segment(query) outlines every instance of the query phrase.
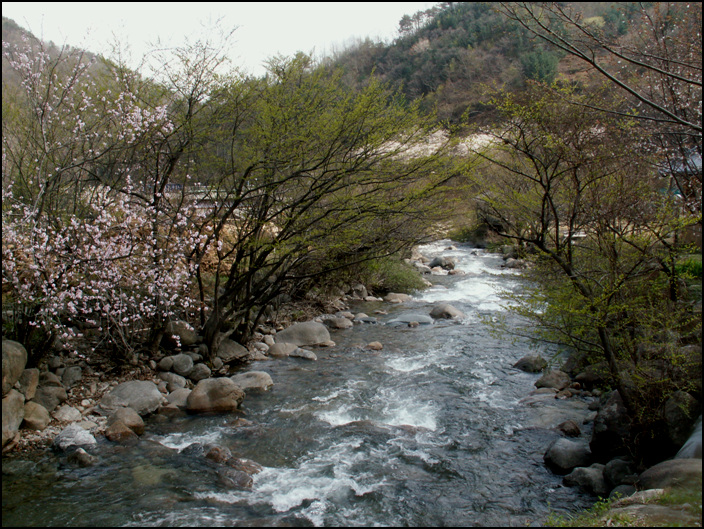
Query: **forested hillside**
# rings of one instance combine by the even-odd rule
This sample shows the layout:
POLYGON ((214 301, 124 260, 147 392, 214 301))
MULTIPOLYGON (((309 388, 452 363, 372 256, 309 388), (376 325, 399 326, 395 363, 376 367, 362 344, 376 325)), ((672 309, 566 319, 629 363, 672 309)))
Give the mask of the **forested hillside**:
MULTIPOLYGON (((466 111, 472 119, 490 120, 492 116, 485 91, 490 87, 501 87, 510 90, 522 90, 527 80, 551 82, 560 74, 563 79, 572 80, 585 68, 570 61, 566 54, 542 41, 518 23, 506 17, 499 4, 492 2, 443 2, 427 10, 404 16, 399 23, 399 37, 389 45, 365 40, 333 56, 333 64, 344 68, 349 82, 357 86, 374 73, 402 90, 409 99, 423 97, 427 108, 437 107, 438 119, 457 123, 466 111)), ((636 11, 636 4, 627 2, 569 2, 564 4, 577 10, 608 34, 627 34, 630 19, 636 11)))

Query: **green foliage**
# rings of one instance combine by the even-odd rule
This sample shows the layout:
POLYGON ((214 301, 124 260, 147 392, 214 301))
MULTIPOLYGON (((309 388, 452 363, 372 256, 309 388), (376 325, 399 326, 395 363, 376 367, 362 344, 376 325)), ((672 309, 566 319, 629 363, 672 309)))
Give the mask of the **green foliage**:
POLYGON ((555 78, 557 71, 557 67, 559 60, 558 56, 554 53, 542 50, 538 50, 522 55, 520 59, 526 79, 547 83, 551 83, 555 78))
POLYGON ((365 263, 358 271, 363 282, 374 292, 385 293, 392 292, 409 294, 419 290, 423 290, 426 286, 419 271, 414 267, 404 261, 397 258, 385 258, 365 263))

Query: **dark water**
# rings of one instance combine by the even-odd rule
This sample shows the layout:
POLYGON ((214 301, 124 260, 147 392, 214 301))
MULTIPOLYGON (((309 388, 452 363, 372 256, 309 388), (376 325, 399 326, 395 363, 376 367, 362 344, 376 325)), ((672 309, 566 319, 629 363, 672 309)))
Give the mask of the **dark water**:
POLYGON ((453 255, 465 276, 432 277, 441 284, 402 306, 367 301, 352 308, 378 317, 380 324, 366 324, 331 333, 337 347, 316 350, 318 362, 295 358, 258 362, 247 369, 267 371, 276 383, 268 393, 249 394, 242 405, 245 425, 234 415, 153 419, 139 444, 128 448, 101 441, 93 453, 99 457, 97 465, 82 470, 48 453, 21 476, 3 476, 3 525, 291 526, 520 526, 544 522, 549 512, 565 513, 589 506, 594 499, 566 486, 544 467, 542 457, 549 443, 558 436, 551 428, 570 417, 579 420, 586 415, 586 401, 527 398, 537 377, 512 369, 512 363, 529 352, 527 343, 493 337, 483 319, 504 314, 497 293, 499 289, 521 289, 520 277, 500 269, 501 258, 467 248, 443 251, 449 240, 425 247, 425 255, 453 255), (219 482, 215 468, 199 454, 185 448, 194 443, 215 443, 264 466, 250 489, 234 490, 219 482), (383 325, 387 321, 411 311, 427 315, 434 302, 448 301, 468 315, 460 321, 442 321, 414 328, 383 325), (385 349, 375 352, 362 347, 372 341, 380 341, 385 349), (374 315, 375 310, 389 311, 387 315, 374 315))

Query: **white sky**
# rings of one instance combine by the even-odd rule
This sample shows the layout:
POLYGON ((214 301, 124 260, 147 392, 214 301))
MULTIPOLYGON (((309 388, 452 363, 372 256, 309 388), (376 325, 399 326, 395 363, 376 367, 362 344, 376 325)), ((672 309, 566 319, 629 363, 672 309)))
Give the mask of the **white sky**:
POLYGON ((229 29, 238 25, 229 54, 233 64, 256 76, 264 74, 263 61, 277 54, 292 55, 297 51, 312 52, 319 58, 348 44, 353 37, 391 40, 397 36, 398 23, 403 15, 430 8, 434 2, 170 2, 2 2, 2 14, 42 39, 60 45, 66 44, 109 56, 111 41, 127 42, 135 59, 141 57, 157 39, 171 46, 183 44, 185 37, 197 38, 203 27, 222 17, 222 27, 229 29))

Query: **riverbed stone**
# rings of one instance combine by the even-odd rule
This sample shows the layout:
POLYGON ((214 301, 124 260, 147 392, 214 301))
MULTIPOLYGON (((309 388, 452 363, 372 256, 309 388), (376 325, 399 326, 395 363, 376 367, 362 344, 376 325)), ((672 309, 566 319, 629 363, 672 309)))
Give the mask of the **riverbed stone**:
POLYGON ((105 437, 109 440, 116 443, 125 444, 135 442, 138 438, 137 434, 131 429, 121 420, 116 420, 110 424, 105 431, 105 437))
POLYGON ((25 402, 24 409, 24 419, 22 423, 22 427, 32 430, 41 431, 47 427, 51 421, 51 417, 48 411, 40 404, 34 401, 25 402))
POLYGON ((563 478, 563 482, 569 486, 578 486, 590 493, 594 495, 603 497, 607 495, 610 490, 604 478, 603 471, 604 465, 596 463, 588 467, 577 467, 570 473, 563 478))
POLYGON ((187 399, 190 394, 192 390, 187 388, 180 388, 172 392, 167 395, 167 399, 169 404, 174 405, 180 408, 185 408, 187 405, 187 399))
POLYGON ((158 378, 166 383, 166 388, 168 392, 172 392, 177 389, 186 387, 187 383, 186 378, 182 376, 172 372, 161 372, 157 374, 158 378))
POLYGON ((569 386, 571 382, 569 375, 559 370, 552 370, 545 373, 539 380, 534 383, 537 388, 548 387, 561 390, 569 386))
POLYGON ((194 365, 193 360, 190 355, 189 355, 183 353, 172 356, 173 361, 172 370, 177 374, 183 376, 188 376, 193 369, 194 365))
POLYGON ((81 412, 77 409, 71 406, 67 405, 62 405, 51 414, 53 418, 60 422, 72 422, 79 421, 82 417, 81 412))
POLYGON ((129 407, 135 410, 139 415, 143 416, 156 411, 161 404, 166 400, 154 383, 150 381, 132 380, 120 384, 102 398, 100 402, 100 408, 104 413, 108 414, 120 407, 129 407))
POLYGON ((30 369, 25 369, 19 379, 19 391, 25 396, 25 400, 30 400, 34 398, 39 382, 39 369, 35 368, 28 368, 30 369))
POLYGON ((353 327, 352 321, 346 318, 340 317, 336 317, 332 318, 328 318, 324 320, 324 324, 331 329, 339 330, 343 329, 347 329, 353 327))
POLYGON ((226 338, 227 339, 222 339, 218 347, 217 356, 225 364, 246 360, 250 352, 242 345, 226 338))
POLYGON ((187 399, 187 410, 194 413, 211 412, 225 412, 237 410, 246 395, 233 381, 225 377, 220 378, 212 378, 199 381, 187 399))
POLYGON ((250 371, 248 372, 236 374, 229 378, 245 392, 252 390, 266 391, 274 385, 274 383, 271 377, 268 373, 260 371, 250 371))
POLYGON ((311 321, 307 322, 295 323, 282 331, 277 333, 275 336, 276 343, 291 343, 299 346, 314 345, 332 340, 326 326, 321 323, 311 321))
POLYGON ((559 438, 550 445, 544 456, 544 460, 547 466, 556 474, 565 474, 577 467, 583 467, 591 464, 591 453, 589 448, 586 443, 565 438, 559 438))
POLYGON ((411 301, 412 297, 410 295, 401 293, 395 293, 391 292, 384 296, 383 300, 390 303, 403 303, 411 301))
POLYGON ((604 468, 604 477, 609 487, 614 488, 620 485, 634 485, 638 479, 638 475, 635 470, 635 465, 631 460, 624 458, 615 458, 608 462, 604 468))
POLYGON ((2 339, 2 397, 6 396, 17 382, 25 369, 28 358, 27 352, 23 345, 16 341, 2 339))
POLYGON ((447 303, 441 303, 433 307, 430 313, 430 317, 437 319, 453 319, 462 318, 466 315, 461 311, 453 306, 447 303))
POLYGON ((317 355, 311 351, 303 348, 298 347, 292 351, 289 355, 291 357, 297 357, 306 359, 314 361, 317 361, 317 355))
POLYGON ((518 360, 513 366, 513 367, 525 372, 530 373, 538 373, 542 371, 547 365, 547 361, 539 355, 527 355, 518 360))
POLYGON ((2 399, 2 447, 14 439, 24 418, 25 399, 21 393, 11 388, 2 399))
POLYGON ((387 325, 394 326, 402 326, 404 325, 409 326, 415 324, 416 327, 419 324, 428 325, 432 325, 435 321, 429 316, 424 314, 414 313, 407 313, 405 314, 399 315, 387 322, 387 325))
POLYGON ((57 408, 61 403, 67 400, 68 396, 63 386, 39 386, 36 391, 33 400, 34 401, 40 404, 50 412, 57 408))
POLYGON ((108 418, 107 422, 108 426, 118 421, 120 421, 137 435, 142 435, 145 429, 145 425, 141 416, 134 410, 128 407, 123 407, 115 410, 108 418))
POLYGON ((636 486, 640 489, 652 489, 696 485, 701 486, 702 480, 702 459, 670 459, 657 464, 640 474, 636 486))
POLYGON ((83 375, 83 369, 79 366, 70 366, 65 369, 62 375, 62 383, 65 387, 70 388, 72 387, 80 381, 83 375))
POLYGON ((97 442, 94 436, 89 432, 77 424, 73 423, 65 427, 55 438, 53 442, 53 447, 58 450, 65 451, 74 446, 95 446, 97 442))
POLYGON ((289 343, 276 343, 271 346, 268 352, 268 356, 273 357, 285 357, 289 356, 291 352, 292 352, 299 347, 295 344, 289 343))
POLYGON ((188 376, 192 381, 197 382, 204 379, 211 377, 211 370, 206 364, 202 363, 196 363, 188 376))

